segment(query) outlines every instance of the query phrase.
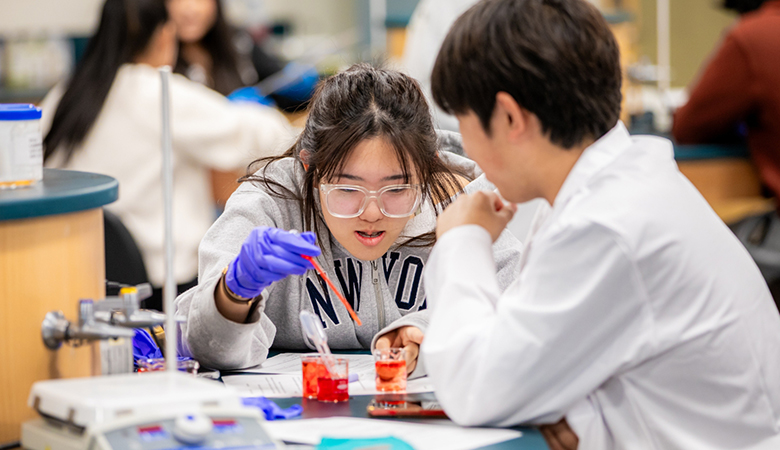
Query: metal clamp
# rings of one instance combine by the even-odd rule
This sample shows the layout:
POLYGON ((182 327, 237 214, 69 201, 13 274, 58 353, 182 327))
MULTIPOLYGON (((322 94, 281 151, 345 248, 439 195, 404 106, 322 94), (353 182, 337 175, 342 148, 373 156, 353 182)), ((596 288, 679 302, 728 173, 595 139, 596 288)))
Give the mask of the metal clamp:
POLYGON ((153 327, 165 323, 166 318, 165 314, 154 311, 140 309, 140 302, 151 295, 152 290, 148 282, 134 287, 127 287, 122 289, 119 296, 110 297, 98 302, 88 299, 80 299, 78 325, 73 324, 67 320, 62 311, 53 311, 46 314, 41 327, 41 333, 45 346, 53 351, 60 348, 63 342, 69 342, 77 345, 84 341, 103 340, 121 338, 133 338, 135 333, 132 328, 153 327))

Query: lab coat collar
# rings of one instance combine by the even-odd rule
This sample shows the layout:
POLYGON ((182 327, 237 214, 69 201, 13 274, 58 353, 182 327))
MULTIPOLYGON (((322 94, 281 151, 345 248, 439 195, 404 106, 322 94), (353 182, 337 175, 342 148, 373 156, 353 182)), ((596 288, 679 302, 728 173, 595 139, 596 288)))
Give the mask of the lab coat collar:
POLYGON ((631 146, 633 142, 631 137, 622 121, 618 122, 612 129, 591 145, 585 149, 565 180, 553 203, 553 208, 556 209, 562 206, 584 186, 585 186, 592 177, 618 157, 624 151, 631 146))

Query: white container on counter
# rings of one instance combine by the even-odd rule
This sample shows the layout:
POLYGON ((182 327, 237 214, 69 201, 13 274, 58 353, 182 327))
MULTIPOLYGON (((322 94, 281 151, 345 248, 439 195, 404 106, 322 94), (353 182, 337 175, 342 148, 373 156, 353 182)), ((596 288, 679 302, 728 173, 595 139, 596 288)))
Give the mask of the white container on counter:
POLYGON ((41 109, 29 104, 0 104, 0 189, 14 188, 32 185, 36 182, 41 180, 43 175, 43 160, 42 137, 40 121, 41 117, 41 109))

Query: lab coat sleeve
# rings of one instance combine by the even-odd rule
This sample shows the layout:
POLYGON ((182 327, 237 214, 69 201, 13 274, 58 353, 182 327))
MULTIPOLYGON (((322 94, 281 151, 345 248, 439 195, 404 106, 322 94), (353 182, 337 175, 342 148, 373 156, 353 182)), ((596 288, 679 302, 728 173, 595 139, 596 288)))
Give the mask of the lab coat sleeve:
POLYGON ((439 240, 426 267, 425 282, 432 319, 422 349, 437 397, 450 417, 459 424, 508 426, 523 423, 547 423, 559 420, 572 406, 648 350, 652 335, 651 320, 644 291, 635 265, 626 255, 626 249, 612 232, 598 225, 585 223, 569 227, 533 243, 522 275, 501 295, 490 248, 490 237, 486 230, 474 225, 459 227, 448 232, 439 240))
POLYGON ((178 150, 205 166, 224 171, 239 169, 256 159, 283 153, 294 140, 294 131, 283 115, 273 108, 248 102, 232 102, 216 92, 175 75, 172 79, 171 88, 171 113, 173 145, 178 150))
POLYGON ((237 369, 255 366, 265 360, 276 333, 276 327, 264 312, 265 300, 273 290, 274 285, 265 290, 255 313, 243 324, 227 320, 216 308, 214 292, 223 270, 238 254, 244 241, 254 227, 261 226, 278 226, 273 218, 279 207, 269 195, 244 185, 229 199, 225 211, 204 236, 199 249, 199 284, 176 299, 177 314, 185 316, 187 321, 180 324, 179 345, 182 354, 192 356, 206 366, 219 369, 237 369))
POLYGON ((706 66, 690 95, 689 101, 675 112, 672 133, 678 143, 687 144, 710 142, 735 133, 738 124, 746 119, 760 94, 750 62, 735 37, 729 35, 706 66))

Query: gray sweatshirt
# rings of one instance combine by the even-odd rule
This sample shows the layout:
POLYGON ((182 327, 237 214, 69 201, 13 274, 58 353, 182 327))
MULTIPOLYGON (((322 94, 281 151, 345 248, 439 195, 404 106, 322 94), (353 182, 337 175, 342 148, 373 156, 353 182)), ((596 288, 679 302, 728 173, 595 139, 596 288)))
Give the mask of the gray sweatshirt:
MULTIPOLYGON (((269 348, 299 350, 314 349, 305 336, 299 320, 300 310, 310 311, 320 318, 332 349, 370 349, 377 337, 407 324, 425 331, 429 321, 425 295, 421 278, 431 247, 392 246, 386 254, 374 261, 362 261, 349 254, 330 234, 318 236, 317 243, 323 253, 316 259, 328 276, 339 288, 362 321, 362 326, 357 326, 336 296, 313 270, 302 276, 291 276, 274 283, 265 290, 253 315, 243 325, 227 319, 216 310, 214 292, 223 270, 238 254, 242 244, 253 228, 263 226, 303 231, 302 212, 298 201, 281 199, 268 193, 262 183, 244 182, 229 199, 224 212, 204 236, 199 248, 199 284, 176 298, 176 312, 186 317, 179 330, 179 352, 199 360, 205 366, 221 369, 247 368, 261 363, 266 359, 269 348)), ((440 155, 447 164, 468 174, 475 179, 466 188, 466 192, 493 189, 474 162, 453 152, 461 152, 460 137, 457 133, 441 133, 439 139, 440 155)), ((514 279, 521 250, 520 242, 507 230, 494 244, 494 256, 502 290, 514 279)), ((296 192, 303 186, 303 166, 291 157, 270 164, 266 176, 296 192)), ((434 206, 426 202, 419 214, 409 220, 397 243, 435 229, 434 206)), ((419 361, 414 375, 419 376, 425 373, 423 361, 419 361)), ((322 223, 322 231, 328 228, 322 223)))

